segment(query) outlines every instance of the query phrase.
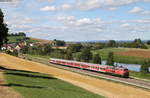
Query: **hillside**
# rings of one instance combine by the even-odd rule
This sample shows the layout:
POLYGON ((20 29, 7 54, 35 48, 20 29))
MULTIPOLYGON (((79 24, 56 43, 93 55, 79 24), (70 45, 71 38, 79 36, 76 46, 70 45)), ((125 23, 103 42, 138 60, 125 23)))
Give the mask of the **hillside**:
POLYGON ((6 37, 8 38, 8 43, 17 43, 21 41, 26 41, 28 43, 38 42, 38 40, 33 39, 29 37, 21 36, 10 36, 6 37))
MULTIPOLYGON (((65 81, 66 81, 72 84, 80 87, 97 94, 105 96, 111 98, 149 98, 150 96, 150 95, 149 91, 148 91, 141 89, 117 83, 112 82, 105 80, 98 79, 87 76, 82 75, 68 71, 56 68, 42 64, 30 61, 25 60, 15 57, 6 54, 2 54, 1 52, 0 57, 0 64, 4 67, 11 68, 19 70, 23 70, 35 72, 39 72, 47 74, 49 74, 49 75, 62 80, 65 81)), ((82 98, 87 98, 85 97, 79 97, 82 98)))

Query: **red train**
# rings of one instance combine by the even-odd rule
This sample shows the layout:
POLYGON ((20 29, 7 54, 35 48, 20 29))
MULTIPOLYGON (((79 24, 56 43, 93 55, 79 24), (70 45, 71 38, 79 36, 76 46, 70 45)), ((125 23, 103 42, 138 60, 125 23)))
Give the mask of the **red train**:
POLYGON ((113 75, 117 75, 123 77, 129 77, 129 72, 127 68, 115 66, 102 65, 89 63, 82 62, 69 60, 59 59, 54 58, 50 58, 50 63, 58 64, 63 65, 67 65, 68 66, 80 68, 94 71, 106 73, 113 75))

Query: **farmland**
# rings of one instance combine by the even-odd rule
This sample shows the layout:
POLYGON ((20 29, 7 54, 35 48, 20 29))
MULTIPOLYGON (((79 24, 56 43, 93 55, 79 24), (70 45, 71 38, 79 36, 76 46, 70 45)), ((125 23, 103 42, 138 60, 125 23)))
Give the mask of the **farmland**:
POLYGON ((148 50, 142 49, 138 49, 130 48, 132 49, 128 48, 108 48, 104 49, 96 50, 92 51, 94 55, 96 53, 97 53, 101 55, 102 59, 105 60, 107 59, 107 56, 110 51, 113 52, 114 52, 114 61, 117 62, 123 63, 134 64, 141 64, 145 59, 149 59, 149 56, 144 54, 150 54, 150 51, 148 50))
POLYGON ((131 50, 123 52, 118 52, 116 53, 117 55, 128 56, 141 57, 146 58, 150 58, 150 51, 144 51, 134 50, 131 50))

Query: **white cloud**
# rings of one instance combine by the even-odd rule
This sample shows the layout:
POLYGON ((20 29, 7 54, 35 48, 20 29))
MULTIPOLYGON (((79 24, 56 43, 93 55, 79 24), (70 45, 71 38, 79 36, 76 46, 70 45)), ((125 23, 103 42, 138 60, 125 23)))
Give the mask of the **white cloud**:
POLYGON ((130 24, 126 23, 125 23, 121 25, 121 27, 125 27, 125 28, 130 26, 130 24))
POLYGON ((84 18, 78 19, 74 16, 60 16, 56 18, 58 19, 56 20, 60 20, 59 21, 64 23, 66 25, 78 26, 82 26, 85 25, 83 26, 90 25, 95 25, 102 24, 102 20, 99 18, 84 18))
POLYGON ((150 2, 150 0, 143 0, 146 2, 150 2))
POLYGON ((37 0, 42 2, 45 1, 51 2, 55 0, 53 0, 37 0))
POLYGON ((141 13, 145 15, 150 15, 150 11, 146 10, 141 13))
POLYGON ((112 10, 117 10, 117 8, 115 7, 112 7, 110 8, 107 9, 114 11, 112 10))
POLYGON ((48 25, 43 24, 34 26, 29 25, 30 23, 29 19, 24 17, 24 18, 19 19, 18 17, 14 17, 14 19, 16 22, 11 23, 16 25, 10 25, 10 27, 11 31, 15 31, 17 32, 21 31, 28 32, 30 32, 26 34, 29 36, 47 39, 52 39, 56 38, 57 39, 73 41, 86 40, 96 40, 105 39, 103 40, 110 39, 115 39, 119 40, 126 39, 134 39, 135 37, 139 37, 143 34, 147 36, 148 36, 148 33, 146 32, 150 32, 149 27, 150 29, 150 19, 128 20, 109 21, 105 21, 100 19, 101 18, 78 18, 74 16, 59 16, 52 20, 59 23, 59 26, 54 26, 47 24, 48 25), (21 19, 24 20, 24 19, 28 21, 27 23, 20 23, 21 19), (19 22, 19 24, 15 24, 18 22, 19 22), (15 20, 18 19, 17 21, 15 20), (110 35, 112 36, 107 36, 110 35), (120 28, 119 26, 120 24, 120 28))
POLYGON ((141 0, 78 0, 77 5, 80 9, 84 10, 88 10, 97 8, 110 7, 114 7, 126 5, 138 2, 141 0))
POLYGON ((139 7, 135 7, 128 12, 138 14, 145 15, 150 15, 150 11, 148 10, 143 9, 139 7))
POLYGON ((70 4, 63 4, 62 7, 62 9, 72 9, 72 5, 70 4))
POLYGON ((56 11, 57 10, 55 6, 46 6, 42 8, 39 9, 42 11, 56 11))
POLYGON ((135 7, 128 12, 133 13, 139 13, 143 11, 143 9, 139 7, 135 7))

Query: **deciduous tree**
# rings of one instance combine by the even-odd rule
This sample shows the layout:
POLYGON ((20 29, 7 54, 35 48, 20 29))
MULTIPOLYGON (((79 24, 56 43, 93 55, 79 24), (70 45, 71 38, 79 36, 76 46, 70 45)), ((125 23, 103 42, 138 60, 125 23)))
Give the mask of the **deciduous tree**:
POLYGON ((88 61, 92 59, 92 54, 89 48, 87 47, 86 47, 82 49, 81 56, 81 60, 85 62, 90 62, 88 61))
POLYGON ((101 58, 99 54, 95 54, 93 57, 92 62, 96 64, 101 64, 101 58))
POLYGON ((113 52, 109 52, 107 60, 107 65, 109 65, 113 66, 114 64, 114 53, 113 52))
POLYGON ((141 72, 144 73, 148 73, 149 71, 150 64, 150 60, 148 60, 144 61, 144 62, 141 66, 141 72))
POLYGON ((1 50, 1 46, 5 43, 7 43, 8 39, 7 38, 8 34, 8 30, 7 26, 4 22, 4 16, 2 10, 0 8, 0 48, 1 50))

